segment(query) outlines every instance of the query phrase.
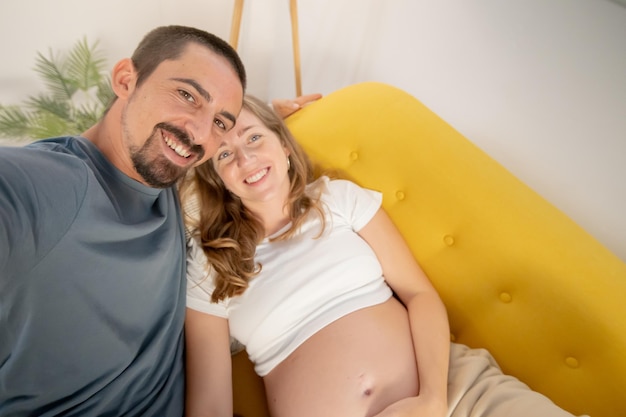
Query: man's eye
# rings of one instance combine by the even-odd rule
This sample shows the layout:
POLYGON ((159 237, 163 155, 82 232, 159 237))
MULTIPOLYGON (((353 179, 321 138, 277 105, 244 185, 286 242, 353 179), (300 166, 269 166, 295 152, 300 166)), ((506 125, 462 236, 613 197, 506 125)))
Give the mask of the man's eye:
POLYGON ((226 126, 225 123, 218 119, 215 119, 214 123, 221 129, 224 130, 226 130, 226 126))
POLYGON ((186 91, 184 90, 179 90, 179 94, 186 100, 192 102, 194 102, 194 99, 192 95, 186 91))

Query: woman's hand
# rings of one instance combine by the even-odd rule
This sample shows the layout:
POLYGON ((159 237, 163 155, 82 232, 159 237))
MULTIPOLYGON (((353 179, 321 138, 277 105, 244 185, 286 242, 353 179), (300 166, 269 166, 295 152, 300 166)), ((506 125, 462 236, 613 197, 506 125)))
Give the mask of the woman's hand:
POLYGON ((317 100, 323 96, 317 92, 313 94, 303 95, 298 97, 294 99, 276 99, 272 100, 272 105, 275 111, 280 117, 284 119, 306 105, 312 102, 317 100))
POLYGON ((445 417, 447 413, 447 406, 439 401, 429 400, 424 397, 419 396, 415 397, 409 397, 396 402, 388 406, 384 410, 372 417, 445 417))

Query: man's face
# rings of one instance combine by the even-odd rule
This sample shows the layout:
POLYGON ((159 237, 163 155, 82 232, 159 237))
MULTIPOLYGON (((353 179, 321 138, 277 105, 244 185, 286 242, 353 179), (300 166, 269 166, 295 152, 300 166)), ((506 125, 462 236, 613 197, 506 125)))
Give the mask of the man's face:
POLYGON ((221 137, 233 127, 242 105, 243 89, 236 72, 225 58, 198 44, 190 43, 179 58, 162 62, 148 78, 130 94, 122 114, 122 134, 139 181, 150 186, 160 188, 171 186, 193 166, 198 165, 212 157, 221 141, 221 137))

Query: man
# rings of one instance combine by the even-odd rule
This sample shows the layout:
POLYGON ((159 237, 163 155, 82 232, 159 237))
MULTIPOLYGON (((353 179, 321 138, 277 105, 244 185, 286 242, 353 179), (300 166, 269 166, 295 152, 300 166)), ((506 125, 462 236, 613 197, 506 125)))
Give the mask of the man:
POLYGON ((100 122, 79 136, 44 140, 21 148, 0 148, 0 416, 34 415, 41 416, 182 416, 184 392, 183 357, 183 327, 185 300, 185 247, 183 227, 174 186, 190 167, 200 164, 213 155, 222 134, 232 128, 241 107, 246 79, 244 68, 235 51, 225 41, 198 29, 171 25, 148 32, 132 56, 117 63, 112 70, 112 86, 117 97, 100 122))

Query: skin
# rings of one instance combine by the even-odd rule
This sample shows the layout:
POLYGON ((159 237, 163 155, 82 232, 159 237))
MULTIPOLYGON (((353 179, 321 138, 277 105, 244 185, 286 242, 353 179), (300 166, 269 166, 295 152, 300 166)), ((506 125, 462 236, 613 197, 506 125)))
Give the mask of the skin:
POLYGON ((148 186, 161 188, 173 185, 188 169, 205 161, 213 155, 224 134, 232 128, 242 105, 243 89, 236 73, 225 58, 196 43, 190 43, 178 59, 163 61, 141 85, 137 86, 137 74, 130 59, 123 59, 116 64, 112 72, 112 87, 118 98, 103 119, 82 135, 92 141, 116 167, 128 176, 148 186))
MULTIPOLYGON (((385 280, 398 296, 380 304, 353 312, 335 321, 309 338, 263 379, 272 417, 300 417, 339 416, 343 417, 444 416, 447 410, 447 380, 449 349, 449 329, 446 312, 442 302, 397 229, 381 208, 368 224, 358 233, 373 249, 382 266, 385 280)), ((271 235, 287 223, 286 203, 289 190, 286 156, 287 152, 277 137, 262 126, 258 119, 244 108, 233 131, 226 135, 213 159, 216 171, 228 189, 240 197, 245 205, 263 220, 266 235, 271 235)), ((188 309, 186 320, 187 364, 187 416, 232 416, 232 399, 228 320, 188 309)))
POLYGON ((283 227, 288 221, 284 198, 288 193, 290 184, 288 174, 288 166, 287 162, 288 152, 274 133, 269 130, 254 116, 245 109, 240 116, 240 121, 231 134, 225 136, 213 158, 214 166, 218 174, 229 190, 240 198, 245 206, 255 213, 262 214, 267 235, 271 234, 283 227))
POLYGON ((275 111, 283 118, 287 117, 309 104, 320 99, 323 96, 319 93, 313 93, 297 97, 294 99, 276 99, 272 100, 272 106, 275 111))

